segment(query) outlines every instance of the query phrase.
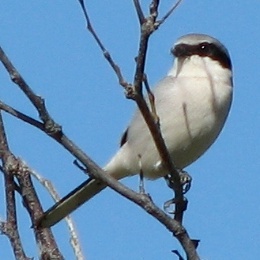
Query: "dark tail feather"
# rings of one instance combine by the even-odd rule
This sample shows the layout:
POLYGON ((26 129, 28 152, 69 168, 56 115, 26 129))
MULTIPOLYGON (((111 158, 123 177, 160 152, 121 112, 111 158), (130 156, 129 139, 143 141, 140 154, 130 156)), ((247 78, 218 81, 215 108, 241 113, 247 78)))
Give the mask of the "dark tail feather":
POLYGON ((50 227, 57 223, 83 204, 105 188, 106 186, 105 184, 95 179, 90 178, 72 191, 44 213, 44 214, 39 220, 36 225, 39 227, 44 228, 50 227))

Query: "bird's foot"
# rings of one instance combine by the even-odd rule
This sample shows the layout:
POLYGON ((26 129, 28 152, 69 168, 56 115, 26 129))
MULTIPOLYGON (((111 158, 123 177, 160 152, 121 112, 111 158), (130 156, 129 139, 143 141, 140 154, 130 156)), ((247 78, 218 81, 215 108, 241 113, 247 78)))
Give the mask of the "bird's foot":
MULTIPOLYGON (((187 172, 182 170, 178 170, 180 179, 180 184, 182 185, 183 193, 184 194, 185 194, 190 190, 191 186, 192 178, 187 172)), ((172 174, 169 174, 165 176, 165 179, 167 183, 168 187, 169 187, 174 190, 176 189, 176 182, 174 182, 174 178, 172 174)))
MULTIPOLYGON (((185 211, 187 207, 188 201, 184 196, 181 197, 183 198, 179 201, 178 202, 176 197, 169 200, 165 202, 163 206, 164 210, 170 214, 175 214, 176 212, 176 206, 177 202, 179 205, 177 208, 179 209, 177 210, 185 211)), ((191 187, 191 183, 192 179, 190 175, 186 172, 182 170, 178 170, 179 175, 180 179, 180 182, 182 189, 183 194, 186 194, 189 190, 191 187)), ((176 182, 174 181, 174 177, 172 174, 168 174, 165 178, 166 181, 169 188, 170 187, 174 191, 180 187, 178 187, 176 186, 176 182)))
MULTIPOLYGON (((175 204, 179 202, 175 199, 177 198, 173 198, 169 200, 164 203, 163 206, 164 211, 170 214, 175 214, 176 212, 175 207, 176 209, 175 204)), ((185 211, 187 208, 188 200, 184 197, 183 197, 181 209, 181 211, 185 211)))

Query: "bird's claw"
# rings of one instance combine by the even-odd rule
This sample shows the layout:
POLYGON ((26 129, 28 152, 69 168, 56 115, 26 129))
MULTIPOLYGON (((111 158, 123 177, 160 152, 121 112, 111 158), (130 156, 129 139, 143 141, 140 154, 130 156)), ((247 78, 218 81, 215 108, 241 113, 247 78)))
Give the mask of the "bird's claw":
POLYGON ((164 211, 170 214, 174 214, 175 212, 174 208, 173 210, 170 210, 170 207, 175 204, 175 198, 173 198, 171 199, 166 201, 163 205, 163 207, 164 211))
POLYGON ((185 194, 190 190, 191 186, 192 178, 187 172, 183 171, 182 171, 178 174, 180 174, 180 181, 183 188, 183 194, 185 194))
MULTIPOLYGON (((165 212, 167 212, 169 214, 174 214, 177 212, 173 209, 170 209, 171 205, 174 209, 174 206, 177 202, 175 198, 173 198, 169 200, 164 203, 163 207, 165 212)), ((183 209, 182 209, 183 211, 186 210, 188 201, 187 200, 184 196, 183 198, 183 209)))
MULTIPOLYGON (((178 170, 180 178, 180 182, 182 186, 183 192, 183 194, 185 194, 190 190, 191 186, 192 179, 190 175, 186 172, 182 170, 178 170)), ((166 176, 165 177, 166 181, 168 186, 172 189, 175 190, 176 188, 176 183, 175 183, 173 178, 171 174, 170 174, 166 176)))
MULTIPOLYGON (((191 183, 192 179, 190 175, 186 172, 182 170, 178 170, 179 175, 180 179, 180 183, 182 188, 182 193, 185 194, 189 191, 191 187, 191 183)), ((174 209, 171 209, 171 207, 175 208, 174 205, 179 202, 175 200, 177 199, 176 198, 172 198, 164 203, 163 207, 165 212, 169 213, 170 214, 174 214, 176 213, 174 209)), ((165 181, 166 179, 167 184, 171 189, 175 190, 178 188, 174 179, 171 174, 165 176, 165 181)), ((183 210, 185 210, 187 206, 188 201, 187 200, 184 196, 183 198, 182 205, 183 210)))

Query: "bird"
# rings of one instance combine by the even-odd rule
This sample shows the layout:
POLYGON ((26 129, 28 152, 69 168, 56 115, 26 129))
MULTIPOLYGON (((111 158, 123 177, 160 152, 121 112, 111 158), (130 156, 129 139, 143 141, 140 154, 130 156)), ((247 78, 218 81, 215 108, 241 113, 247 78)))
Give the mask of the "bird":
MULTIPOLYGON (((223 44, 215 38, 205 34, 191 33, 178 38, 170 51, 174 57, 173 64, 168 73, 153 89, 154 101, 162 135, 171 158, 177 168, 182 169, 191 164, 204 154, 213 143, 219 135, 225 123, 231 107, 233 88, 232 64, 229 52, 223 44)), ((121 140, 121 146, 117 152, 103 169, 108 174, 118 180, 132 175, 139 174, 141 170, 144 177, 153 180, 163 177, 169 174, 161 159, 150 132, 139 110, 137 110, 134 115, 121 140)), ((52 226, 61 220, 84 203, 106 188, 106 184, 94 178, 90 177, 66 196, 45 212, 38 222, 38 226, 44 228, 52 226)))

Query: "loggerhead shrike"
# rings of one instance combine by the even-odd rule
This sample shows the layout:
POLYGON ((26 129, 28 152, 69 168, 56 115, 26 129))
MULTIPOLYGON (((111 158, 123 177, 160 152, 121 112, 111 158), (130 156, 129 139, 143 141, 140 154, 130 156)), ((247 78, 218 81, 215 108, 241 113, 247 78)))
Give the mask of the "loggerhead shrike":
MULTIPOLYGON (((155 104, 156 110, 159 117, 162 135, 172 159, 178 168, 182 169, 195 161, 213 144, 223 127, 231 106, 232 96, 232 65, 228 51, 217 39, 203 34, 188 34, 179 38, 170 51, 175 57, 174 63, 168 74, 157 85, 154 90, 155 104)), ((163 177, 168 174, 167 169, 164 168, 159 155, 147 126, 140 112, 137 110, 122 138, 120 149, 103 169, 117 180, 140 173, 140 164, 145 178, 152 179, 163 177)), ((105 188, 107 186, 98 180, 90 178, 44 213, 38 224, 42 227, 49 227, 55 224, 105 188)))

